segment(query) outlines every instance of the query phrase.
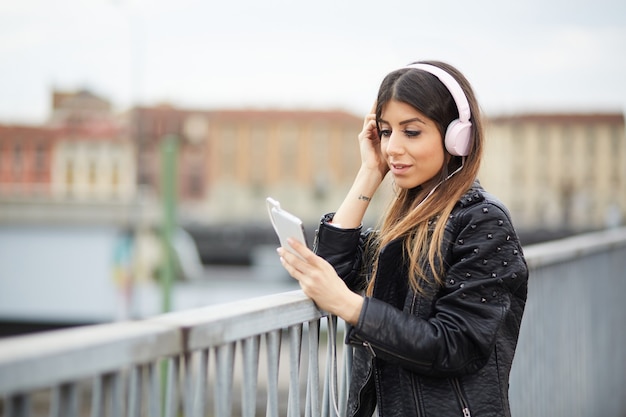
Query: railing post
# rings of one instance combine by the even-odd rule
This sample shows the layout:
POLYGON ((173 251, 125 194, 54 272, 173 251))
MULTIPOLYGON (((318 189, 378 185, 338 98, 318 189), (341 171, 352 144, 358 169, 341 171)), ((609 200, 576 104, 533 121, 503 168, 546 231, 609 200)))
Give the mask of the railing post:
POLYGON ((18 394, 9 396, 6 402, 6 415, 12 417, 29 417, 31 414, 31 400, 30 395, 24 394, 18 394))
POLYGON ((233 394, 232 390, 233 378, 235 343, 233 342, 222 346, 218 346, 216 350, 216 370, 215 393, 215 417, 230 417, 232 412, 232 400, 233 394))
POLYGON ((319 342, 319 320, 314 320, 308 322, 308 333, 309 353, 308 357, 309 363, 307 379, 306 406, 306 410, 305 417, 320 417, 319 392, 319 351, 320 347, 319 342))
POLYGON ((259 350, 259 346, 260 336, 255 336, 245 339, 242 343, 243 367, 244 376, 243 379, 242 406, 242 417, 254 417, 256 410, 256 396, 258 372, 259 350))
POLYGON ((55 387, 53 392, 50 417, 79 417, 79 396, 77 384, 73 383, 71 384, 65 384, 55 387))
POLYGON ((300 417, 300 411, 299 379, 300 369, 300 358, 302 335, 302 324, 289 327, 290 355, 290 364, 289 368, 290 374, 289 395, 288 402, 288 417, 300 417))
POLYGON ((267 356, 268 367, 267 384, 267 408, 266 417, 279 417, 278 396, 278 382, 279 360, 281 344, 281 330, 275 330, 266 334, 267 356))

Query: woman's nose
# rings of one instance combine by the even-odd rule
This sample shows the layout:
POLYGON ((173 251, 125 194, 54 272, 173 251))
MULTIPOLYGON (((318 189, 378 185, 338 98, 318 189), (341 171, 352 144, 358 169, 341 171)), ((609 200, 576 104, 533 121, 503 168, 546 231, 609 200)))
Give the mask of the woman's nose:
POLYGON ((387 154, 392 155, 398 155, 403 153, 404 149, 400 135, 394 132, 392 132, 389 137, 386 146, 386 150, 387 154))

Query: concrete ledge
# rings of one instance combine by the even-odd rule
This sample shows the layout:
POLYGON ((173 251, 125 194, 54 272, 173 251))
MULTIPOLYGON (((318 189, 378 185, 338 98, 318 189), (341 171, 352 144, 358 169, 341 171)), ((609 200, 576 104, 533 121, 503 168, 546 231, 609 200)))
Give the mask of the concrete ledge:
POLYGON ((530 268, 536 268, 553 264, 564 262, 568 260, 591 255, 596 253, 612 251, 618 248, 626 247, 626 227, 584 234, 543 243, 531 245, 524 248, 524 253, 528 264, 530 268))

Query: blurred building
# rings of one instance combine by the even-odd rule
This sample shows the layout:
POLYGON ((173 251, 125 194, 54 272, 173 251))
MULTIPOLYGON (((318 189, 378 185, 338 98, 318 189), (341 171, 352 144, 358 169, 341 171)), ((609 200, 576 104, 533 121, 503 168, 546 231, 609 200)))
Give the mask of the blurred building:
POLYGON ((88 201, 116 201, 127 202, 133 200, 136 194, 136 169, 135 146, 128 134, 126 127, 113 111, 109 102, 87 91, 80 91, 73 93, 53 91, 52 110, 49 125, 57 131, 58 139, 55 144, 55 150, 52 162, 52 191, 55 198, 88 201))
POLYGON ((209 127, 210 111, 195 111, 176 108, 169 105, 161 105, 153 107, 137 107, 131 110, 126 116, 126 122, 134 141, 137 152, 136 157, 137 174, 136 181, 139 187, 146 191, 147 195, 154 197, 160 195, 162 178, 162 164, 161 145, 166 136, 173 135, 177 140, 177 188, 179 202, 185 205, 191 205, 204 199, 207 194, 208 180, 207 160, 209 149, 209 127))
POLYGON ((130 141, 115 136, 98 139, 98 136, 80 136, 63 136, 57 143, 52 164, 52 193, 55 198, 82 201, 110 201, 129 202, 134 198, 136 192, 134 147, 130 141))
MULTIPOLYGON (((26 206, 34 201, 43 202, 38 219, 57 215, 76 220, 76 208, 89 207, 82 217, 88 221, 98 215, 132 227, 140 221, 154 225, 158 222, 162 176, 161 144, 167 135, 177 137, 177 170, 178 214, 180 224, 194 228, 212 227, 210 241, 233 243, 235 251, 243 241, 250 244, 267 242, 268 224, 264 199, 270 196, 280 201, 284 207, 302 217, 307 225, 314 226, 322 213, 335 209, 342 201, 360 164, 357 136, 362 126, 362 117, 335 110, 267 110, 235 109, 193 110, 164 105, 134 108, 123 114, 116 114, 108 101, 88 91, 66 92, 53 91, 50 119, 45 126, 0 126, 0 214, 0 221, 11 220, 32 211, 26 206), (18 200, 24 204, 5 204, 18 200)), ((623 113, 615 112, 563 114, 558 113, 522 114, 487 118, 485 158, 480 177, 483 184, 507 204, 518 227, 524 231, 559 231, 571 233, 623 224, 626 213, 626 143, 623 113)), ((373 224, 383 210, 393 187, 384 187, 376 195, 366 223, 373 224)))
POLYGON ((18 126, 0 125, 0 197, 11 199, 20 199, 24 198, 45 199, 50 198, 51 184, 52 151, 57 137, 56 132, 49 128, 37 126, 18 126))
POLYGON ((53 91, 51 95, 51 113, 48 121, 42 126, 0 126, 0 222, 7 223, 54 222, 102 222, 128 225, 135 216, 133 205, 137 194, 135 146, 122 119, 114 112, 109 102, 88 91, 82 90, 74 92, 53 91))
POLYGON ((108 100, 102 98, 87 90, 69 91, 65 91, 53 90, 51 97, 51 113, 47 124, 52 127, 62 127, 68 129, 75 128, 82 129, 87 125, 93 130, 107 130, 115 119, 111 104, 108 100))
POLYGON ((316 222, 322 213, 336 208, 343 199, 360 165, 357 137, 362 125, 362 119, 348 113, 337 111, 223 111, 216 113, 210 141, 212 151, 208 159, 211 187, 207 210, 208 215, 215 218, 246 219, 261 219, 266 222, 265 197, 271 196, 281 202, 284 207, 296 213, 306 221, 316 222))
POLYGON ((362 118, 340 111, 219 110, 211 111, 182 110, 167 106, 134 109, 129 120, 134 129, 138 152, 138 180, 141 185, 158 191, 160 182, 160 167, 159 144, 166 135, 173 134, 179 138, 178 184, 181 215, 185 220, 208 224, 267 222, 264 198, 271 196, 282 201, 283 205, 306 219, 318 219, 321 211, 337 205, 347 190, 360 163, 356 138, 362 125, 362 118))
POLYGON ((573 114, 545 113, 541 114, 523 114, 488 118, 485 157, 481 171, 481 180, 489 190, 500 197, 509 207, 518 226, 524 230, 563 230, 573 232, 609 227, 622 223, 626 217, 626 140, 623 113, 573 114))

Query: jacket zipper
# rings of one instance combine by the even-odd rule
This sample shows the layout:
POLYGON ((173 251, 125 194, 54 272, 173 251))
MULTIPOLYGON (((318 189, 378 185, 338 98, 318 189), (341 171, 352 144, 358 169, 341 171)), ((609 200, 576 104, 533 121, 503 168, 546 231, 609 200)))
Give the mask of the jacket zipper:
MULTIPOLYGON (((469 405, 463 394, 461 389, 460 384, 457 378, 451 379, 451 384, 458 400, 461 406, 462 410, 463 417, 471 417, 471 413, 469 407, 469 405)), ((365 341, 361 343, 364 347, 368 348, 372 355, 376 358, 376 355, 371 344, 365 341)), ((411 360, 397 355, 396 356, 413 363, 421 363, 413 360, 411 360)), ((418 414, 419 412, 419 404, 418 406, 418 414)), ((378 348, 383 351, 386 350, 378 348)), ((385 352, 389 353, 388 351, 385 352)), ((377 375, 377 373, 374 374, 377 375)))
POLYGON ((362 341, 362 345, 368 349, 371 354, 374 358, 377 356, 373 348, 369 342, 364 341, 363 343, 362 341))
POLYGON ((417 299, 417 297, 416 293, 414 293, 412 299, 410 308, 409 312, 412 314, 414 314, 415 310, 415 303, 417 299))
MULTIPOLYGON (((377 345, 376 348, 381 351, 389 354, 390 355, 403 360, 407 362, 412 363, 419 366, 429 366, 429 362, 417 361, 413 359, 403 356, 388 350, 377 345)), ((362 341, 362 345, 367 348, 374 357, 377 356, 373 348, 374 344, 373 346, 370 342, 362 341)))
MULTIPOLYGON (((417 417, 421 417, 423 413, 422 412, 422 407, 423 405, 420 400, 421 397, 419 387, 415 381, 414 377, 411 377, 411 382, 413 390, 414 399, 416 406, 417 417)), ((419 310, 423 298, 418 296, 418 294, 414 292, 413 295, 412 302, 411 300, 410 314, 419 316, 419 310)))
MULTIPOLYGON (((364 387, 362 386, 359 390, 359 391, 356 397, 357 404, 356 407, 356 413, 354 414, 358 413, 358 412, 361 407, 361 397, 364 387)), ((372 375, 375 371, 374 369, 375 365, 372 359, 371 367, 365 379, 367 382, 374 375, 372 375)), ((376 380, 374 383, 376 384, 376 380)), ((376 392, 376 387, 375 390, 376 392)))
POLYGON ((421 417, 422 415, 422 404, 420 400, 419 389, 416 383, 415 378, 413 375, 411 378, 411 385, 412 387, 416 410, 417 416, 415 417, 421 417))
POLYGON ((461 389, 460 384, 457 378, 452 378, 451 383, 459 401, 461 405, 462 409, 463 417, 471 417, 471 414, 469 409, 469 405, 465 399, 462 393, 461 389))

